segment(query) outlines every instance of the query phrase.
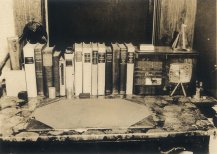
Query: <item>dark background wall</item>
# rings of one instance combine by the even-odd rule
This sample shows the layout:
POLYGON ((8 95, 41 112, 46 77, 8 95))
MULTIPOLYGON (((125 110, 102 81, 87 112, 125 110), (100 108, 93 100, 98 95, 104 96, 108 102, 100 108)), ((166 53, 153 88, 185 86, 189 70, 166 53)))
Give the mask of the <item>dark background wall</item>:
POLYGON ((152 41, 153 13, 154 1, 152 0, 65 0, 61 1, 55 0, 48 0, 48 10, 50 42, 50 45, 56 45, 63 48, 75 42, 101 42, 103 41, 107 43, 116 42, 151 43, 152 41))
POLYGON ((217 78, 214 66, 216 63, 217 58, 216 57, 217 54, 216 49, 216 35, 216 1, 214 0, 197 0, 197 10, 195 27, 194 42, 194 49, 196 49, 200 54, 198 69, 198 76, 200 80, 204 83, 204 87, 207 91, 208 92, 216 96, 217 98, 217 78))

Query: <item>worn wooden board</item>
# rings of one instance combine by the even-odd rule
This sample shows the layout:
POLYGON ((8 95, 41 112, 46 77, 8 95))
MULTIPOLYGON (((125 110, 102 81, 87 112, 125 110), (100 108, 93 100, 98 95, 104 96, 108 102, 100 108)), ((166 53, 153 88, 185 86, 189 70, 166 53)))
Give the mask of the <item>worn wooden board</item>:
POLYGON ((41 0, 14 0, 14 9, 15 27, 16 33, 19 37, 22 34, 25 24, 32 20, 34 17, 34 20, 38 22, 42 22, 42 15, 41 0))
POLYGON ((158 27, 157 31, 155 35, 158 38, 154 38, 156 39, 156 45, 169 45, 171 42, 173 36, 173 32, 176 31, 180 32, 181 28, 181 24, 183 24, 183 23, 187 25, 186 30, 187 44, 188 42, 187 47, 193 48, 192 47, 194 30, 195 18, 196 14, 197 2, 196 0, 162 0, 159 2, 155 4, 159 5, 155 7, 157 12, 155 16, 155 23, 159 25, 155 25, 158 27))

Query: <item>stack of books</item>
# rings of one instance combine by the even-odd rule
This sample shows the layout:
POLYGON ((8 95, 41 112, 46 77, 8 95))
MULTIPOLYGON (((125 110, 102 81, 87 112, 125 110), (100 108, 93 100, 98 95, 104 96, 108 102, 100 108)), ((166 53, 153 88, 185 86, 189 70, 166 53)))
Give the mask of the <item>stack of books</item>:
POLYGON ((134 68, 134 62, 135 48, 132 43, 124 44, 112 43, 111 46, 106 46, 105 43, 74 43, 71 47, 67 47, 64 52, 56 50, 55 47, 48 47, 44 44, 33 44, 27 43, 23 49, 24 51, 25 69, 28 97, 35 97, 39 95, 49 97, 49 87, 55 88, 56 96, 67 96, 67 98, 71 98, 75 96, 78 96, 83 93, 87 93, 94 96, 117 94, 123 95, 127 94, 129 95, 133 94, 134 68))

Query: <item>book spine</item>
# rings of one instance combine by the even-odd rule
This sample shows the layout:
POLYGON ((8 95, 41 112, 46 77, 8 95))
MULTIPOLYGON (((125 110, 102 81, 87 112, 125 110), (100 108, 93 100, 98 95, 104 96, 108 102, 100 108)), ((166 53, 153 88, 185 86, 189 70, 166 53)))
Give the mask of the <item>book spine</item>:
POLYGON ((126 78, 127 72, 126 74, 127 68, 127 51, 125 50, 121 50, 120 53, 120 94, 126 94, 126 78))
POLYGON ((119 92, 119 67, 120 55, 120 51, 117 49, 113 51, 113 91, 112 89, 113 93, 114 94, 118 94, 119 92))
POLYGON ((20 49, 18 37, 10 37, 12 38, 7 38, 9 51, 11 63, 11 66, 12 70, 20 70, 20 49))
POLYGON ((69 53, 71 54, 65 54, 65 60, 66 76, 66 87, 67 97, 70 98, 73 96, 74 96, 74 53, 69 53))
POLYGON ((82 66, 82 51, 75 51, 75 95, 78 96, 79 96, 80 93, 82 93, 82 73, 83 75, 82 66))
POLYGON ((44 95, 44 89, 43 74, 43 69, 42 54, 42 48, 37 48, 39 49, 35 49, 35 64, 36 76, 37 90, 37 94, 40 95, 44 95))
POLYGON ((91 95, 91 64, 92 66, 91 61, 92 58, 91 53, 91 49, 87 48, 84 48, 83 51, 83 93, 90 93, 91 95))
POLYGON ((127 76, 126 87, 126 94, 131 95, 133 94, 133 86, 134 70, 134 52, 128 52, 127 59, 127 73, 126 78, 127 76))
POLYGON ((105 93, 105 53, 106 55, 105 50, 104 48, 102 52, 99 52, 98 59, 98 95, 104 95, 105 93))
POLYGON ((66 91, 65 80, 65 60, 61 57, 59 61, 59 72, 60 76, 59 74, 60 78, 60 96, 65 96, 66 94, 65 89, 66 91))
POLYGON ((91 94, 93 95, 97 95, 98 85, 98 51, 94 51, 93 49, 92 54, 92 72, 91 70, 92 75, 91 77, 92 83, 91 88, 92 86, 91 94))
POLYGON ((106 80, 105 85, 105 94, 108 95, 112 94, 112 83, 111 85, 112 81, 112 55, 111 48, 107 48, 106 55, 105 71, 105 82, 106 80))
POLYGON ((44 53, 43 56, 43 60, 44 76, 44 92, 45 96, 47 96, 48 98, 49 87, 53 87, 53 76, 52 61, 52 53, 44 53))
POLYGON ((28 47, 24 47, 23 51, 24 55, 25 72, 26 78, 27 89, 28 97, 37 97, 37 90, 36 79, 35 64, 34 53, 34 49, 35 45, 31 44, 33 45, 27 44, 28 47))
POLYGON ((59 96, 60 94, 60 83, 59 85, 60 81, 59 68, 59 57, 57 56, 55 57, 53 57, 53 81, 56 92, 56 96, 59 96))

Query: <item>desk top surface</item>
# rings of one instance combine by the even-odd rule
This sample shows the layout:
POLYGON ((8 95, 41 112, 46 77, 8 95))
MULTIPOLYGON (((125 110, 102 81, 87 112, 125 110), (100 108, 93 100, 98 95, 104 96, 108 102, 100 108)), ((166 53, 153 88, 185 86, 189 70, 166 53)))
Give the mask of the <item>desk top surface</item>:
MULTIPOLYGON (((53 103, 59 103, 57 102, 67 100, 64 98, 57 98, 52 100, 39 98, 30 100, 28 104, 21 107, 16 106, 19 101, 17 98, 5 97, 0 99, 1 109, 0 113, 1 127, 1 140, 6 141, 35 141, 39 140, 52 141, 52 140, 61 141, 69 140, 76 141, 107 141, 142 140, 148 139, 181 136, 179 135, 188 136, 206 136, 216 128, 213 125, 205 116, 201 114, 198 108, 186 97, 179 97, 178 100, 168 96, 128 96, 125 98, 121 98, 135 104, 145 106, 150 111, 150 115, 128 127, 102 128, 94 127, 96 128, 62 129, 54 129, 32 117, 33 113, 39 108, 46 106, 53 103)), ((108 97, 90 98, 91 99, 100 99, 103 104, 103 99, 120 99, 119 96, 112 96, 108 97)), ((75 100, 79 103, 79 99, 75 100)))

